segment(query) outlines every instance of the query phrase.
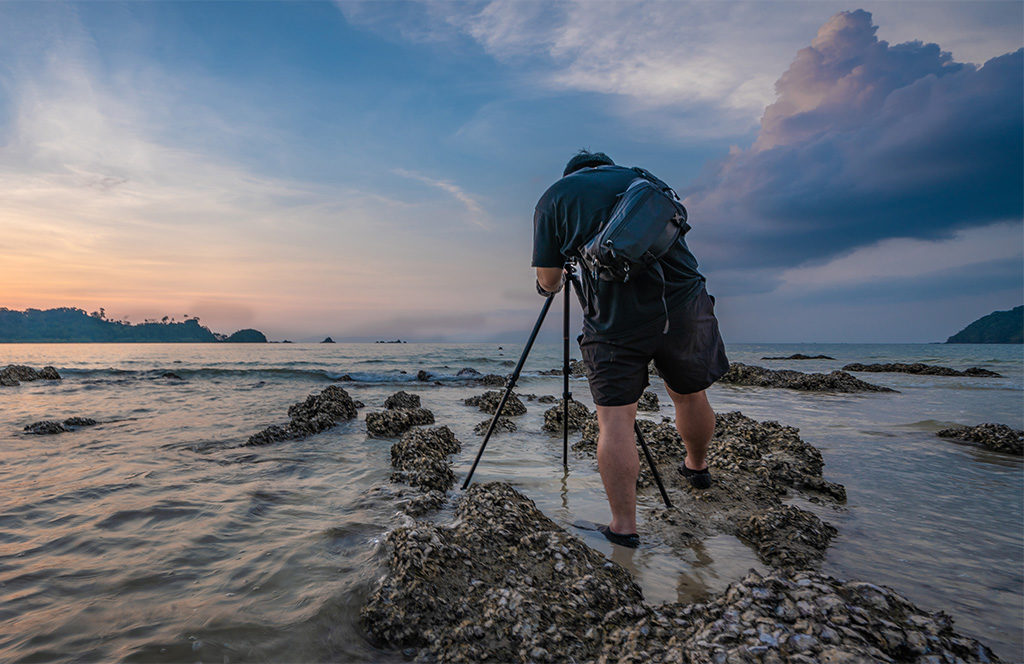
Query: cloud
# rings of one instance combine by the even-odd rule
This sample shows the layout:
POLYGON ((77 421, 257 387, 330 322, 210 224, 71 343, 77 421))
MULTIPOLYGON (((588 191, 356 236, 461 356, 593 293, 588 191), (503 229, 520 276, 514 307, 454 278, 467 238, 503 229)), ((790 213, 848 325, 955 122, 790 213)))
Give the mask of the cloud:
POLYGON ((940 238, 957 230, 1022 218, 1021 182, 1024 176, 1020 146, 1024 140, 1022 90, 1024 49, 991 59, 981 68, 955 62, 936 45, 917 42, 894 45, 878 40, 868 12, 842 12, 824 24, 810 46, 802 49, 776 84, 778 99, 766 109, 758 137, 751 149, 733 151, 686 200, 696 227, 705 230, 716 262, 734 267, 787 266, 825 259, 891 237, 940 238))
POLYGON ((491 228, 486 221, 487 214, 484 209, 476 199, 457 185, 448 181, 435 179, 406 169, 394 169, 394 173, 403 177, 415 180, 442 190, 448 193, 465 206, 466 210, 470 213, 469 222, 485 229, 491 228))
MULTIPOLYGON (((701 139, 742 135, 757 128, 762 111, 774 100, 773 84, 794 50, 806 43, 825 17, 847 6, 834 2, 799 3, 786 11, 774 3, 744 2, 680 2, 661 0, 618 2, 499 0, 451 3, 427 1, 391 3, 341 1, 337 3, 348 21, 386 36, 424 43, 457 45, 469 38, 496 60, 508 66, 525 96, 563 96, 569 93, 600 94, 605 111, 657 131, 672 139, 701 139)), ((944 2, 940 10, 930 4, 869 2, 886 18, 886 31, 898 39, 930 38, 953 42, 969 61, 981 61, 1019 46, 1020 8, 1011 3, 979 7, 979 3, 944 2)))

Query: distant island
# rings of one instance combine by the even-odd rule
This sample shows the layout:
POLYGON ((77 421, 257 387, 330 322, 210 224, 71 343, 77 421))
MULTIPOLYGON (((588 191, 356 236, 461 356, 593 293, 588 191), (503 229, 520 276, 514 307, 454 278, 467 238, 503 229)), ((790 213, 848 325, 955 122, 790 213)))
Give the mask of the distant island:
POLYGON ((1008 310, 994 312, 976 320, 963 329, 947 339, 946 344, 965 343, 971 343, 975 344, 984 343, 1015 344, 1024 343, 1024 304, 1008 310))
POLYGON ((30 309, 23 311, 0 308, 0 343, 29 342, 185 342, 193 343, 214 342, 243 343, 266 343, 267 339, 263 333, 254 329, 242 329, 230 335, 216 333, 200 323, 199 317, 186 315, 183 320, 178 321, 168 316, 135 324, 128 321, 108 318, 103 308, 90 313, 80 308, 63 307, 48 310, 30 309))

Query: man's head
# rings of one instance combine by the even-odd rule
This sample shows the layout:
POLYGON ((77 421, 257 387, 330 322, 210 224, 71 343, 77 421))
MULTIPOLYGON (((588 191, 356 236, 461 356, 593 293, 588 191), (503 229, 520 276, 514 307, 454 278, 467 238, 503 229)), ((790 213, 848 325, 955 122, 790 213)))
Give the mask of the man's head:
POLYGON ((583 168, 605 165, 614 165, 613 160, 605 154, 600 152, 593 153, 585 149, 582 149, 572 157, 567 164, 563 173, 563 177, 583 168))

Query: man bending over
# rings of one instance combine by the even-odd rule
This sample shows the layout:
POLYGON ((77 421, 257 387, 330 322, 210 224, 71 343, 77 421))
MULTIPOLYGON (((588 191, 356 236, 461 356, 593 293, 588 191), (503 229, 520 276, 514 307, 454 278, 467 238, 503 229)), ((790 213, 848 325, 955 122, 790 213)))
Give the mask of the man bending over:
MULTIPOLYGON (((697 263, 681 235, 676 245, 660 259, 663 277, 652 269, 636 274, 626 282, 596 280, 585 268, 580 274, 583 290, 584 326, 579 341, 600 428, 597 452, 599 468, 613 519, 599 530, 613 543, 636 548, 639 543, 636 526, 636 488, 640 463, 633 433, 638 401, 648 383, 648 363, 652 358, 675 406, 676 426, 688 453, 678 469, 696 489, 709 488, 711 479, 705 457, 716 419, 704 391, 729 369, 714 310, 714 299, 705 291, 705 279, 697 270, 697 263)), ((562 288, 564 262, 579 256, 579 249, 598 232, 621 195, 638 175, 633 169, 617 166, 606 154, 581 151, 567 163, 562 177, 542 195, 535 210, 533 264, 537 271, 537 289, 542 295, 552 296, 562 288)))

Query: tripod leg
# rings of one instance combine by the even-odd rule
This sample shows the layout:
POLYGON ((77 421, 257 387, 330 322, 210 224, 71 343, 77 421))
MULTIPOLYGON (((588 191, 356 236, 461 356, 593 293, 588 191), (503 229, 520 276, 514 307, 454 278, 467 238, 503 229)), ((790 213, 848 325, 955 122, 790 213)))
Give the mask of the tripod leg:
POLYGON ((653 477, 666 506, 671 509, 672 505, 662 482, 638 423, 634 422, 634 429, 653 477))
POLYGON ((572 281, 567 280, 564 287, 563 336, 563 459, 563 468, 567 469, 568 432, 569 412, 569 402, 572 396, 569 390, 569 355, 570 351, 569 340, 570 314, 570 291, 572 287, 572 281))
POLYGON ((554 298, 549 296, 545 301, 537 321, 531 333, 521 356, 509 380, 508 384, 492 419, 470 470, 462 486, 463 491, 467 488, 482 456, 487 443, 494 430, 505 405, 520 375, 526 360, 554 298))

